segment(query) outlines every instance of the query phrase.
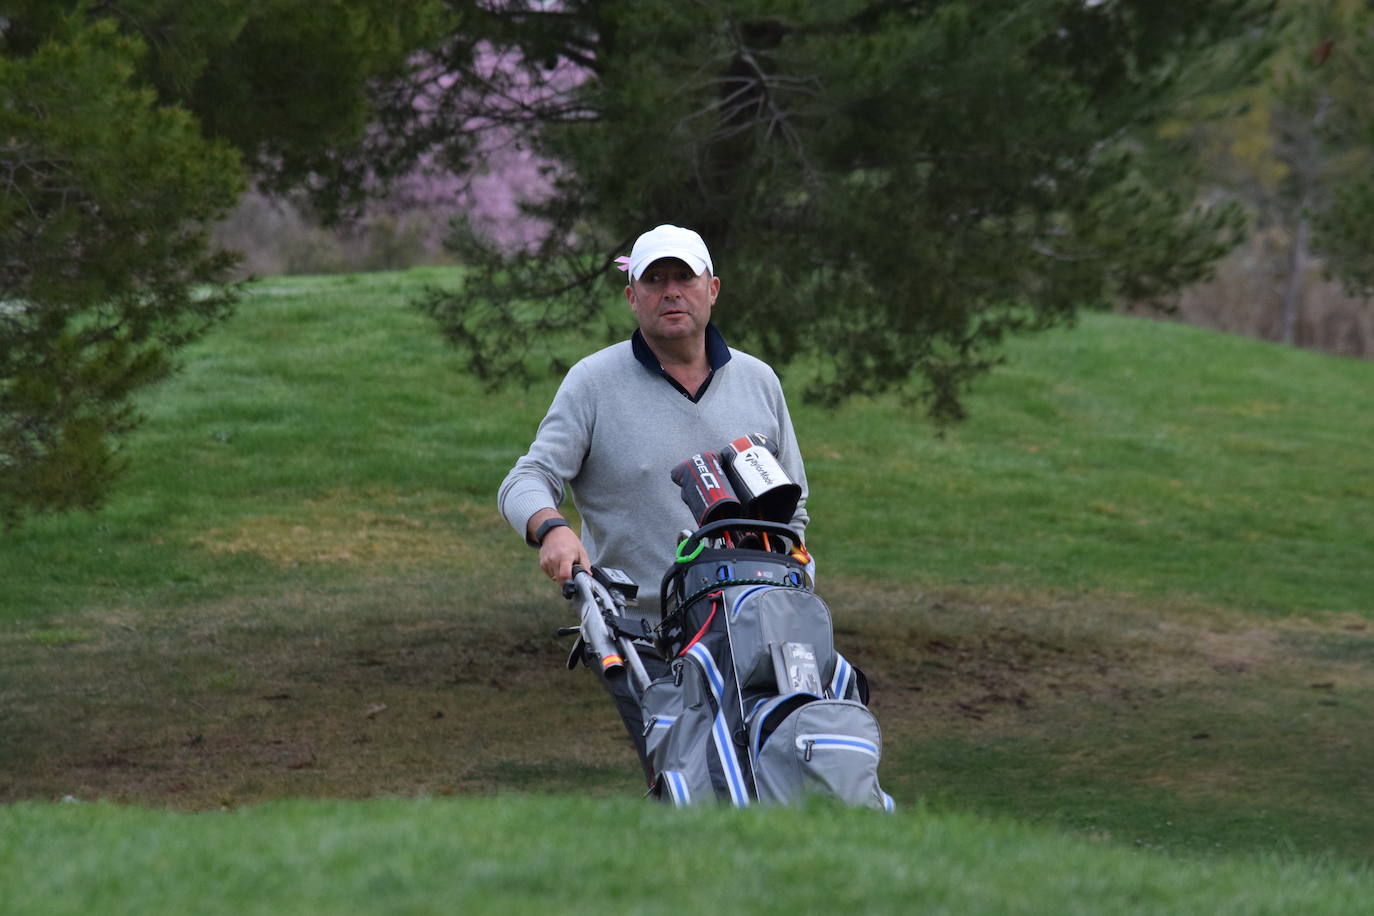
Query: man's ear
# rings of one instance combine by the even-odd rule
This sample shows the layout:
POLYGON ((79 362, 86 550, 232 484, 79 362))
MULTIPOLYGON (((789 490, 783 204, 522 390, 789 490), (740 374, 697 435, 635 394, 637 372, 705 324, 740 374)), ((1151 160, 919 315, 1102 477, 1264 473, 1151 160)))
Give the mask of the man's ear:
POLYGON ((636 309, 636 299, 632 285, 627 285, 625 288, 625 296, 628 304, 632 312, 636 309))

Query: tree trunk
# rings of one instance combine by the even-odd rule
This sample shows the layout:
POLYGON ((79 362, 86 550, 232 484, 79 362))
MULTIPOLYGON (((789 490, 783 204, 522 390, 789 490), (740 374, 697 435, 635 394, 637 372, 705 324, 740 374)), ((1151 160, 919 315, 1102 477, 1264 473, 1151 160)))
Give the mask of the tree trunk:
POLYGON ((1320 134, 1332 103, 1330 93, 1323 90, 1318 93, 1310 122, 1294 136, 1289 165, 1295 173, 1300 190, 1295 215, 1287 274, 1282 295, 1280 322, 1280 340, 1286 345, 1294 345, 1304 297, 1304 281, 1310 261, 1311 213, 1316 202, 1322 175, 1323 160, 1320 134))
POLYGON ((1296 341, 1296 329, 1304 293, 1303 284, 1309 260, 1310 221, 1306 212, 1306 200, 1298 218, 1291 245, 1287 274, 1281 302, 1281 315, 1280 338, 1285 345, 1294 345, 1296 341))

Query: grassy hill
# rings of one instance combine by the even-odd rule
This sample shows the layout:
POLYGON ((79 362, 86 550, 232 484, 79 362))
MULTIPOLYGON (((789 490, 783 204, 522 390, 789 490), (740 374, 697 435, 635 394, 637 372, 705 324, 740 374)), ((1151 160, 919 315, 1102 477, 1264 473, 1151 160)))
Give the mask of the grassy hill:
MULTIPOLYGON (((1374 367, 1160 322, 1090 315, 1077 327, 1014 342, 1003 366, 970 397, 971 421, 940 435, 897 399, 862 401, 832 412, 793 403, 813 494, 811 540, 843 650, 869 672, 885 737, 884 784, 913 815, 883 842, 908 843, 910 830, 964 831, 981 818, 1018 821, 1047 847, 1155 849, 1177 858, 1304 854, 1365 863, 1374 853, 1369 826, 1374 598, 1374 486, 1368 471, 1374 367)), ((100 515, 40 520, 0 539, 0 800, 102 799, 183 810, 234 808, 275 799, 474 796, 511 792, 597 797, 620 817, 642 817, 634 763, 607 702, 587 673, 563 670, 566 647, 551 636, 570 611, 535 572, 532 555, 494 511, 495 486, 529 441, 555 386, 485 393, 406 302, 423 284, 452 278, 441 270, 258 283, 232 321, 186 354, 185 372, 145 398, 148 420, 127 448, 130 472, 100 515)), ((200 824, 108 808, 17 807, 2 812, 60 856, 76 823, 200 824)), ((305 807, 324 831, 338 824, 393 807, 305 807)), ((285 816, 276 806, 244 813, 271 825, 285 816)), ((787 818, 756 828, 796 833, 787 818)), ((583 804, 543 797, 529 807, 583 804)), ((1070 881, 1075 864, 1045 881, 1070 881)))

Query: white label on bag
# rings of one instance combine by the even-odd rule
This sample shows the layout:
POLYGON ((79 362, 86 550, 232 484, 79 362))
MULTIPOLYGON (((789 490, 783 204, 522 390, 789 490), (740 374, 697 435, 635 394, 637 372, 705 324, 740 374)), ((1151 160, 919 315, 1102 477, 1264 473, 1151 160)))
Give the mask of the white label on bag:
POLYGON ((766 447, 755 446, 737 454, 733 463, 733 469, 744 489, 755 496, 791 482, 776 459, 766 447))

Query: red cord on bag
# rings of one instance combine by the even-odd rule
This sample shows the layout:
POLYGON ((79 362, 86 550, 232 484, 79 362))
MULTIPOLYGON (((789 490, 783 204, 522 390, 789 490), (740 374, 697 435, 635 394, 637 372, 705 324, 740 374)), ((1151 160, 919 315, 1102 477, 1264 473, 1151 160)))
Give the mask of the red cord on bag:
POLYGON ((719 599, 723 596, 723 591, 719 591, 706 596, 712 600, 711 612, 706 620, 700 629, 684 648, 678 653, 679 657, 686 654, 704 635, 713 619, 720 605, 719 599))

